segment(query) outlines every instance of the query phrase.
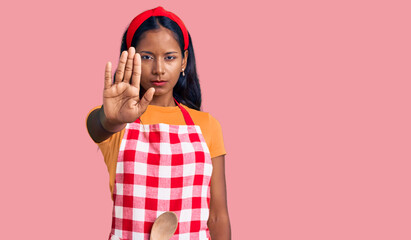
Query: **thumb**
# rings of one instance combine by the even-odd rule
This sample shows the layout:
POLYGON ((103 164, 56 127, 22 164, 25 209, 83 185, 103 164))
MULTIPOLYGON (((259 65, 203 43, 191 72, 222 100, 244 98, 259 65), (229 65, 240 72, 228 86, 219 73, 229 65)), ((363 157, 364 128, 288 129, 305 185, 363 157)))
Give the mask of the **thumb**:
POLYGON ((152 100, 155 92, 155 89, 152 87, 147 90, 142 98, 139 103, 139 109, 140 107, 143 111, 144 112, 147 107, 152 100))

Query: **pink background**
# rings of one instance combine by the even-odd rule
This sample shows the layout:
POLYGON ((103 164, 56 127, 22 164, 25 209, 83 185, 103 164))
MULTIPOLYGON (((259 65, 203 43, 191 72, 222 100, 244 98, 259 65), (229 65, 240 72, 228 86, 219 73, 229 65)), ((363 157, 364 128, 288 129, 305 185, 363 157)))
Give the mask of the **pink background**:
POLYGON ((101 154, 87 134, 85 120, 88 111, 101 103, 105 62, 110 61, 117 65, 121 36, 130 20, 141 11, 161 5, 179 15, 187 25, 193 39, 204 100, 203 110, 211 113, 221 123, 227 152, 226 163, 229 209, 234 240, 256 239, 411 239, 411 161, 411 115, 410 111, 411 49, 411 18, 409 1, 221 1, 49 1, 15 1, 1 4, 1 56, 2 88, 1 101, 2 150, 0 219, 3 239, 106 239, 110 230, 111 218, 111 202, 106 168, 101 154))

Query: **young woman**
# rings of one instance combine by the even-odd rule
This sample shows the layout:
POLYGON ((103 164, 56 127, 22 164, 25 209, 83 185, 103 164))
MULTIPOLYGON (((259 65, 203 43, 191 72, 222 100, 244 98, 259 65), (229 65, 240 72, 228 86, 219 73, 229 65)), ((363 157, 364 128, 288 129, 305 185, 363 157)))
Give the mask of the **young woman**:
POLYGON ((102 107, 93 108, 87 118, 87 128, 92 139, 97 143, 103 154, 108 169, 113 202, 113 221, 109 239, 150 239, 150 230, 157 217, 168 211, 174 212, 178 219, 178 227, 171 239, 231 239, 231 232, 227 206, 224 162, 225 152, 220 123, 208 113, 200 111, 201 105, 201 92, 197 73, 192 40, 182 21, 174 14, 165 10, 161 6, 142 13, 135 17, 124 34, 122 43, 120 60, 113 80, 111 62, 106 65, 102 107))

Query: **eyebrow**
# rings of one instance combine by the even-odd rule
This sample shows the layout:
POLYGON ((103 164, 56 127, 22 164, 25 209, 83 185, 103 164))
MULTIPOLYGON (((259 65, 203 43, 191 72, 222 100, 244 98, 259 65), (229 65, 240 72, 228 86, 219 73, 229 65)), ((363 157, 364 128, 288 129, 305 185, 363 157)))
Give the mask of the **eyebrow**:
MULTIPOLYGON (((142 51, 139 53, 145 53, 154 55, 152 52, 148 51, 142 51)), ((166 52, 166 56, 168 54, 174 54, 179 52, 173 51, 171 52, 166 52)))

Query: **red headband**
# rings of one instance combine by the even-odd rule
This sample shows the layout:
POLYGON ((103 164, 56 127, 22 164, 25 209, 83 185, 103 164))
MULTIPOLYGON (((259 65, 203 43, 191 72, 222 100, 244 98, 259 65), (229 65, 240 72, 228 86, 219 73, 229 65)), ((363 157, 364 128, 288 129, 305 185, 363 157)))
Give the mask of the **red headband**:
POLYGON ((153 9, 144 12, 136 16, 132 21, 129 26, 127 31, 126 42, 128 49, 131 45, 131 43, 134 35, 136 31, 144 21, 153 16, 164 16, 169 18, 173 21, 177 23, 181 30, 183 34, 184 38, 184 50, 188 50, 189 39, 187 30, 182 20, 173 13, 165 10, 164 9, 163 7, 158 7, 153 9))

